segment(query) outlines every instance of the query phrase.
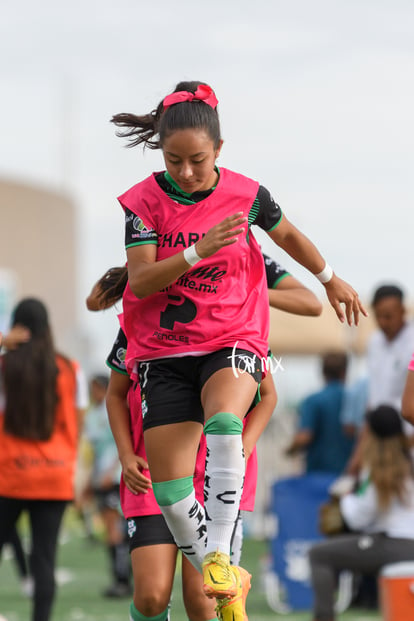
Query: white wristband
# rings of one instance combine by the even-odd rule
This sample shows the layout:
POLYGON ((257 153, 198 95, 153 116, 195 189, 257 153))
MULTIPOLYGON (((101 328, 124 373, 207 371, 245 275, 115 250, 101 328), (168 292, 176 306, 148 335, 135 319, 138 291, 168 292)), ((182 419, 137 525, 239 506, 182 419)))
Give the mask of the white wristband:
POLYGON ((327 283, 328 282, 332 279, 333 275, 333 271, 330 265, 326 263, 325 262, 325 266, 323 270, 315 275, 318 280, 323 284, 327 283))
POLYGON ((195 248, 195 244, 193 244, 185 249, 183 252, 184 258, 186 262, 190 265, 194 265, 202 259, 197 253, 195 248))

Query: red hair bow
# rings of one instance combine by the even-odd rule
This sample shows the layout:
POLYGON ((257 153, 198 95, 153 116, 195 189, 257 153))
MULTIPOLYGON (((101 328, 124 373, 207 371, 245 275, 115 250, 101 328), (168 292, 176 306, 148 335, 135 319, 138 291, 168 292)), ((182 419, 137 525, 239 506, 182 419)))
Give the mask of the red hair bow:
POLYGON ((174 104, 189 101, 197 100, 202 101, 215 109, 218 103, 218 101, 213 90, 210 86, 201 84, 194 93, 186 91, 181 91, 175 92, 165 97, 163 101, 164 110, 174 104))

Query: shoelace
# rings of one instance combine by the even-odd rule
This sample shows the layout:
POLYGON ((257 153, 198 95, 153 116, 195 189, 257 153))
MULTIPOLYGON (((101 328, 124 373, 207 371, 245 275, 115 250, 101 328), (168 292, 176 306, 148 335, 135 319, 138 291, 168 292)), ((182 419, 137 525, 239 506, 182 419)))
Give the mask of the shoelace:
POLYGON ((214 552, 214 556, 210 559, 209 559, 207 564, 209 565, 209 564, 213 563, 225 570, 225 577, 229 579, 232 575, 231 568, 230 570, 230 565, 221 558, 220 554, 214 552))

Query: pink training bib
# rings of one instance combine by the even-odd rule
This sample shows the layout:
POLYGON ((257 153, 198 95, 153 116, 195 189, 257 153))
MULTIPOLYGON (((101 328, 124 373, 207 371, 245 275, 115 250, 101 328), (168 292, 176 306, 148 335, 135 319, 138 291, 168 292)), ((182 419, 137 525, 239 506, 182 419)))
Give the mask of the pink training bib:
MULTIPOLYGON (((163 357, 196 353, 206 353, 226 347, 237 347, 247 349, 258 356, 257 364, 261 366, 261 358, 266 358, 268 345, 269 309, 264 264, 260 249, 246 222, 246 232, 236 243, 221 249, 214 255, 200 261, 168 287, 143 299, 136 298, 127 284, 123 300, 125 331, 128 337, 127 366, 130 372, 135 360, 143 361, 163 357)), ((210 196, 194 205, 181 205, 169 197, 158 185, 154 175, 133 187, 119 198, 121 205, 136 214, 138 227, 156 231, 158 237, 157 260, 162 260, 175 254, 201 239, 209 229, 231 215, 241 211, 247 218, 258 191, 258 182, 222 168, 219 183, 210 196)))

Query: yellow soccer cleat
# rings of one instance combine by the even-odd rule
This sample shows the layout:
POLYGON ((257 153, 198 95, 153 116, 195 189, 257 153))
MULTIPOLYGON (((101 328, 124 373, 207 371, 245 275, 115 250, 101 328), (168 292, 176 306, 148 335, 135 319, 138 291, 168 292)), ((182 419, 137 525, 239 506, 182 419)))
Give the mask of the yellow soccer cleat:
POLYGON ((237 593, 234 597, 217 600, 217 605, 216 610, 217 616, 220 621, 248 621, 245 607, 247 595, 251 586, 251 575, 241 567, 233 566, 231 569, 236 578, 237 584, 237 593))
POLYGON ((238 590, 236 577, 230 564, 230 559, 229 555, 216 551, 206 555, 202 564, 203 572, 203 582, 204 580, 203 590, 206 596, 210 598, 230 598, 236 595, 238 590))

